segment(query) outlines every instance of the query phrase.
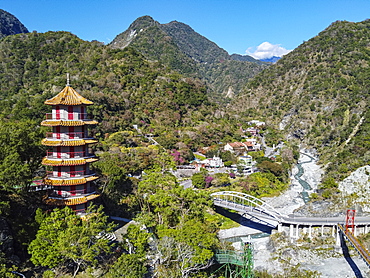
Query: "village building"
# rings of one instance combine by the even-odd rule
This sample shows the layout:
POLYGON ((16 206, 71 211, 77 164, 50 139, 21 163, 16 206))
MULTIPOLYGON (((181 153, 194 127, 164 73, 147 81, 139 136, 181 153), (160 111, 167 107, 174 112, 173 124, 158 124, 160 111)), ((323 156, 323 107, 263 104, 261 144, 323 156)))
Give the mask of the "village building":
POLYGON ((224 151, 229 151, 238 155, 238 154, 242 154, 245 152, 255 151, 259 151, 261 149, 261 145, 257 143, 257 140, 253 138, 251 139, 246 139, 246 142, 241 142, 227 143, 224 147, 224 151))
POLYGON ((244 168, 252 167, 252 156, 244 154, 244 155, 238 157, 238 164, 244 165, 246 167, 244 168))
POLYGON ((227 143, 224 147, 224 151, 230 151, 232 153, 244 153, 247 149, 246 145, 244 143, 240 142, 234 142, 232 143, 227 143))
POLYGON ((83 97, 72 88, 67 80, 67 85, 59 94, 52 98, 45 101, 45 104, 52 106, 52 113, 46 114, 46 120, 42 121, 41 125, 51 127, 53 131, 46 133, 46 138, 42 140, 42 144, 51 148, 43 159, 41 163, 49 168, 46 176, 43 181, 44 185, 50 188, 46 203, 54 207, 61 206, 68 206, 78 213, 83 213, 87 208, 90 202, 100 196, 95 189, 95 180, 99 178, 90 168, 90 164, 99 159, 90 151, 89 145, 97 143, 97 140, 90 136, 88 130, 89 126, 97 124, 97 122, 87 117, 86 111, 87 106, 92 105, 93 102, 83 97))
POLYGON ((259 129, 258 129, 254 127, 250 127, 242 131, 245 133, 248 133, 253 136, 255 136, 259 133, 259 129))
POLYGON ((245 154, 243 155, 238 157, 238 162, 237 164, 240 171, 244 174, 249 174, 253 173, 253 169, 252 164, 253 161, 252 156, 245 154))
POLYGON ((196 168, 202 167, 219 168, 224 167, 224 164, 221 158, 219 157, 214 156, 213 158, 209 158, 199 161, 196 162, 196 163, 198 167, 196 168))
POLYGON ((257 141, 257 139, 253 138, 247 138, 245 144, 247 145, 248 151, 257 151, 261 150, 261 143, 260 145, 257 141))

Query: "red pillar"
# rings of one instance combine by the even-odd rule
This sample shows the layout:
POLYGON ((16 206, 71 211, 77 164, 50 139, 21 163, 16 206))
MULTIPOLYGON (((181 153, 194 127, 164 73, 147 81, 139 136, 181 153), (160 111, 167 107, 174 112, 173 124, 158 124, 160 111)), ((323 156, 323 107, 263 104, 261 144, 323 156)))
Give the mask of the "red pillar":
POLYGON ((349 228, 352 228, 352 233, 354 233, 354 223, 355 215, 356 211, 353 209, 349 209, 347 210, 346 219, 346 228, 345 226, 346 232, 347 232, 349 228))

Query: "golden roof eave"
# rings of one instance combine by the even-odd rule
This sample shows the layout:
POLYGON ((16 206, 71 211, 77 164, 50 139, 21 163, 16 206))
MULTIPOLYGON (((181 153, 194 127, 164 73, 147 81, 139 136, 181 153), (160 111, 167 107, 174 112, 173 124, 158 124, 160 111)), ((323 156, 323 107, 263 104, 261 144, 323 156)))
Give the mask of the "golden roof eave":
POLYGON ((45 101, 44 103, 48 105, 91 105, 94 103, 93 102, 83 97, 78 93, 70 86, 67 85, 60 93, 52 98, 45 101))
POLYGON ((64 205, 70 206, 75 205, 82 204, 97 198, 101 195, 98 194, 91 194, 91 195, 79 197, 67 198, 57 198, 50 198, 50 197, 46 199, 46 204, 50 205, 61 206, 66 206, 64 205))
POLYGON ((41 142, 42 145, 49 146, 82 146, 88 144, 93 144, 98 142, 97 140, 89 139, 71 140, 67 140, 55 139, 51 140, 46 138, 44 138, 41 142))
POLYGON ((98 122, 94 120, 45 120, 41 122, 42 127, 43 126, 77 126, 90 125, 94 125, 98 124, 98 122))
POLYGON ((49 177, 44 178, 43 182, 45 185, 58 186, 64 186, 77 185, 84 184, 90 181, 92 181, 98 179, 98 176, 90 176, 88 177, 79 178, 71 179, 56 179, 58 178, 53 179, 47 178, 49 177))
POLYGON ((45 157, 44 157, 42 161, 43 166, 44 165, 51 166, 64 166, 79 165, 83 165, 87 163, 91 163, 97 161, 98 159, 93 157, 89 158, 82 158, 58 159, 52 159, 45 157))

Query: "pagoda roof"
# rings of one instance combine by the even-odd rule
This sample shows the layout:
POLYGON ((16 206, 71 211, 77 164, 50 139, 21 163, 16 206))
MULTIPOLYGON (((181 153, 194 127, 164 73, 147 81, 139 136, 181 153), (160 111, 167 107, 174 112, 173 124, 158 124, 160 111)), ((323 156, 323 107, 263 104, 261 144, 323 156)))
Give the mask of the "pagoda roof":
POLYGON ((98 160, 97 158, 80 158, 74 159, 76 158, 64 159, 52 159, 45 157, 44 157, 42 161, 43 166, 44 165, 53 166, 61 166, 80 165, 85 165, 83 164, 94 162, 98 160))
POLYGON ((98 176, 88 176, 90 177, 76 178, 71 178, 65 179, 59 178, 47 178, 49 177, 44 178, 43 182, 45 185, 58 186, 66 186, 84 184, 88 182, 88 181, 92 181, 98 179, 98 176))
POLYGON ((43 145, 48 146, 82 146, 88 144, 93 144, 98 142, 97 140, 89 139, 76 139, 78 140, 72 139, 67 140, 53 139, 48 139, 46 138, 41 141, 42 146, 43 145))
POLYGON ((72 88, 71 86, 67 85, 60 93, 52 98, 45 101, 44 103, 48 105, 91 105, 94 103, 93 102, 83 97, 72 88))
POLYGON ((94 120, 45 120, 41 122, 42 127, 43 126, 82 126, 87 124, 90 125, 94 125, 98 124, 98 122, 94 120))
POLYGON ((46 201, 47 204, 49 205, 62 206, 66 205, 68 206, 82 204, 94 199, 100 196, 99 194, 91 194, 91 195, 79 197, 65 198, 53 198, 49 197, 46 201))

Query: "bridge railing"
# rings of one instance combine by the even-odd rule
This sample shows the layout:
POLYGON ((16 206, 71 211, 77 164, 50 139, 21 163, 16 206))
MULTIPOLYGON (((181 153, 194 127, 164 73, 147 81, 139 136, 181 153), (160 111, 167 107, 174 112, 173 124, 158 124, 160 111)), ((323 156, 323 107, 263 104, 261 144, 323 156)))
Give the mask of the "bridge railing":
POLYGON ((276 220, 280 220, 282 217, 286 217, 279 212, 270 205, 263 201, 253 196, 244 193, 231 191, 222 191, 220 192, 216 192, 210 195, 214 198, 215 205, 218 201, 219 204, 225 203, 236 208, 244 209, 251 208, 276 219, 276 220))
POLYGON ((266 211, 261 208, 256 206, 252 206, 244 204, 234 203, 236 202, 220 199, 214 198, 213 201, 214 205, 225 208, 235 210, 241 212, 245 214, 253 214, 254 216, 259 215, 264 218, 269 219, 280 222, 280 216, 274 214, 266 211))
POLYGON ((351 244, 356 250, 360 255, 368 266, 369 268, 370 266, 370 254, 369 252, 362 244, 353 234, 350 230, 346 229, 340 224, 338 222, 337 226, 342 233, 348 240, 351 244))
POLYGON ((245 259, 242 253, 240 253, 233 251, 229 250, 231 251, 218 251, 215 255, 215 259, 219 264, 223 264, 228 263, 240 266, 244 266, 245 264, 245 259))

